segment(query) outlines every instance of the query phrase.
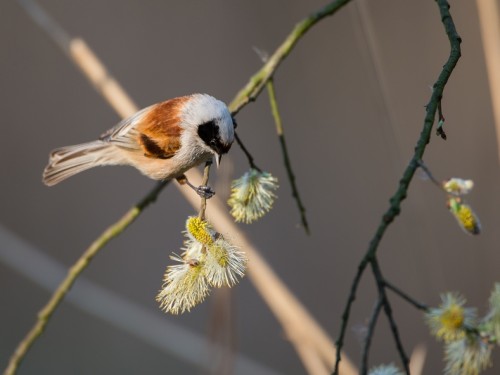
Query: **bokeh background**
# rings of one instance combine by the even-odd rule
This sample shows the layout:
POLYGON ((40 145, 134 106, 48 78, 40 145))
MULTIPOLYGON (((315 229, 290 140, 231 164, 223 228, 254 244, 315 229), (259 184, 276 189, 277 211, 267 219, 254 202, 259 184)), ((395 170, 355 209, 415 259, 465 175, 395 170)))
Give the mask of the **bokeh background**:
MULTIPOLYGON (((286 176, 266 93, 238 114, 239 132, 260 166, 276 175, 282 182, 275 208, 257 224, 240 226, 284 281, 330 335, 335 338, 352 278, 413 150, 421 128, 432 85, 448 55, 448 42, 434 1, 381 0, 352 3, 310 31, 275 75, 277 94, 295 173, 311 226, 311 237, 304 234, 286 176)), ((101 168, 86 172, 50 189, 40 182, 50 149, 93 139, 120 120, 67 57, 29 17, 15 0, 0 1, 0 104, 1 114, 0 161, 1 188, 0 201, 2 254, 29 248, 69 267, 100 232, 119 217, 154 185, 130 167, 101 168)), ((500 187, 498 148, 475 1, 452 2, 452 13, 463 42, 463 55, 445 91, 443 103, 448 141, 433 136, 424 160, 439 180, 454 176, 474 179, 476 186, 468 200, 482 220, 483 234, 473 237, 463 233, 445 207, 445 195, 425 179, 415 178, 400 216, 386 234, 379 251, 381 267, 388 279, 421 301, 436 306, 441 291, 459 291, 484 314, 494 281, 500 281, 499 223, 500 187)), ((170 1, 94 0, 78 1, 44 0, 39 3, 73 36, 82 36, 141 107, 183 94, 203 91, 229 102, 261 64, 254 47, 271 53, 300 19, 323 5, 326 1, 170 1)), ((151 208, 128 230, 100 253, 73 288, 72 297, 83 291, 88 281, 130 305, 137 306, 150 317, 131 328, 137 332, 164 324, 165 340, 169 340, 168 327, 174 326, 211 340, 230 331, 233 350, 277 373, 302 374, 306 372, 282 329, 247 278, 228 293, 216 293, 190 313, 175 317, 161 313, 155 300, 170 253, 181 247, 184 219, 194 211, 171 185, 151 208)), ((164 349, 144 335, 133 334, 84 310, 102 306, 95 300, 82 298, 79 305, 65 300, 21 367, 20 374, 194 374, 208 371, 164 349)), ((36 315, 49 297, 49 291, 0 259, 0 367, 5 367, 11 352, 33 323, 36 315)), ((439 374, 443 366, 441 346, 429 334, 420 313, 395 297, 391 299, 406 349, 411 353, 419 344, 427 348, 424 374, 439 374)), ((361 333, 375 302, 373 278, 367 271, 352 313, 346 343, 347 354, 357 363, 361 355, 361 333)), ((211 179, 219 196, 227 197, 229 181, 246 171, 246 160, 237 146, 211 179)), ((373 344, 371 363, 400 363, 385 317, 381 317, 373 344)), ((31 274, 41 270, 53 285, 61 276, 44 271, 36 256, 25 256, 21 262, 31 274)), ((201 354, 178 339, 180 351, 196 357, 201 354)), ((226 356, 221 366, 214 358, 215 374, 232 367, 226 356)), ((114 304, 116 321, 121 320, 120 305, 114 304)))

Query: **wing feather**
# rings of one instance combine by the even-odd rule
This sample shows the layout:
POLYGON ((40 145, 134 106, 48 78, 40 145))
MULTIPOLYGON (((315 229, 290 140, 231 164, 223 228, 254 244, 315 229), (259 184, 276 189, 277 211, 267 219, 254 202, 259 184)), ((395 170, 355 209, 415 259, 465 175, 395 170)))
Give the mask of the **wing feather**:
POLYGON ((158 104, 151 109, 138 123, 136 127, 139 134, 139 143, 144 151, 144 155, 148 157, 166 159, 174 156, 181 146, 181 139, 182 129, 180 125, 181 121, 181 111, 184 103, 190 97, 178 97, 158 104))
POLYGON ((122 121, 108 131, 101 135, 100 139, 104 141, 112 143, 119 147, 131 150, 135 150, 143 153, 146 157, 162 159, 167 159, 174 156, 181 146, 181 139, 182 129, 179 124, 181 120, 180 116, 183 103, 190 97, 178 97, 143 109, 132 116, 122 121))

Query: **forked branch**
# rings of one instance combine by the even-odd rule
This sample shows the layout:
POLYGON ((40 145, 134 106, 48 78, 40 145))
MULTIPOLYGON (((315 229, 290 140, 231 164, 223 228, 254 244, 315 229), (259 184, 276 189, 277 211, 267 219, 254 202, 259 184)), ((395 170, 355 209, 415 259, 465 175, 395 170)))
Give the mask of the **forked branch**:
MULTIPOLYGON (((342 315, 341 327, 337 341, 337 356, 333 374, 338 375, 342 348, 352 305, 355 299, 360 280, 367 266, 371 263, 376 279, 378 266, 376 254, 383 236, 390 225, 400 213, 402 201, 406 198, 409 187, 416 171, 419 166, 430 138, 437 111, 442 99, 444 89, 461 55, 461 39, 457 32, 449 10, 450 6, 447 0, 437 0, 439 11, 450 45, 450 51, 448 59, 444 65, 433 87, 432 95, 427 105, 423 128, 417 141, 413 155, 400 180, 396 192, 390 199, 390 205, 388 209, 383 215, 380 223, 370 243, 367 251, 359 263, 357 272, 353 280, 349 296, 342 315)), ((408 360, 400 341, 391 315, 390 306, 385 306, 384 311, 391 322, 391 326, 405 371, 409 375, 408 360)), ((379 288, 379 297, 385 298, 385 287, 379 288)))

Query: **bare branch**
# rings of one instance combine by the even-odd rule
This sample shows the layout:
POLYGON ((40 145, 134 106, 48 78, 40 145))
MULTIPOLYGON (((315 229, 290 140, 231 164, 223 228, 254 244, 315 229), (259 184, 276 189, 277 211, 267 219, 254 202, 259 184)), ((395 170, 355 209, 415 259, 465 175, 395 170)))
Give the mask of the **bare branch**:
POLYGON ((168 181, 164 181, 157 184, 155 188, 142 199, 138 204, 133 207, 118 221, 103 232, 81 256, 75 264, 70 268, 66 277, 54 292, 48 302, 39 313, 35 324, 18 346, 16 350, 10 359, 4 375, 8 375, 15 374, 21 362, 24 358, 28 351, 37 339, 44 331, 54 312, 61 302, 76 280, 86 268, 97 254, 109 241, 123 232, 141 213, 146 208, 155 201, 159 194, 168 183, 168 181))
MULTIPOLYGON (((358 270, 353 280, 350 293, 342 316, 341 327, 337 343, 337 356, 333 374, 339 375, 339 365, 341 358, 341 351, 352 304, 355 298, 360 279, 368 264, 376 264, 376 253, 380 243, 388 227, 400 213, 402 201, 406 198, 409 187, 416 171, 419 166, 430 138, 438 106, 441 101, 445 87, 461 55, 461 39, 457 32, 451 15, 449 11, 449 4, 447 0, 437 0, 442 23, 450 43, 450 53, 447 61, 443 67, 434 85, 431 97, 426 107, 426 114, 423 127, 415 148, 413 156, 405 170, 395 193, 390 199, 390 207, 383 215, 380 223, 370 243, 367 251, 358 266, 358 270)), ((391 326, 399 350, 407 371, 409 371, 406 362, 407 358, 400 344, 396 328, 391 326)), ((389 305, 384 305, 384 309, 387 316, 393 316, 389 305)), ((379 288, 379 293, 385 294, 384 288, 379 288)))
POLYGON ((261 92, 268 81, 272 76, 282 62, 289 54, 293 49, 297 43, 307 32, 313 26, 324 18, 332 15, 349 2, 351 0, 335 0, 311 15, 297 24, 285 40, 276 50, 268 60, 266 64, 255 74, 252 76, 246 86, 238 93, 229 106, 233 114, 237 113, 247 104, 251 101, 254 101, 261 92))
POLYGON ((293 172, 292 167, 287 148, 281 117, 278 108, 273 79, 270 79, 267 83, 268 94, 269 96, 272 113, 275 121, 276 128, 280 143, 284 161, 285 168, 287 172, 288 179, 289 179, 292 191, 292 195, 296 202, 300 215, 302 224, 307 234, 311 234, 306 216, 306 211, 299 194, 294 173, 293 172))
POLYGON ((429 307, 428 306, 417 301, 413 298, 394 285, 390 283, 386 280, 384 280, 384 283, 386 288, 391 290, 397 295, 412 305, 416 308, 425 312, 428 311, 429 307))
POLYGON ((368 358, 370 347, 378 317, 383 306, 383 300, 379 297, 372 313, 368 326, 368 328, 364 342, 362 353, 362 361, 360 375, 366 375, 368 371, 368 358))
POLYGON ((385 281, 382 275, 377 259, 374 257, 371 262, 372 270, 375 278, 380 299, 381 299, 384 310, 384 312, 387 317, 393 337, 405 371, 407 375, 410 375, 409 364, 409 360, 408 356, 405 351, 401 340, 398 328, 393 316, 392 312, 392 308, 390 302, 387 297, 385 289, 385 281))

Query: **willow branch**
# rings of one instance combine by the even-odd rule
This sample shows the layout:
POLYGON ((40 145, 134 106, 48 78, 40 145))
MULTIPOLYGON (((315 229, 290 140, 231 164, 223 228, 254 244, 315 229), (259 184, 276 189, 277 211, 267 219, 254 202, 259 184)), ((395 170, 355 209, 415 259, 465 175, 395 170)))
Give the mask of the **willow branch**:
POLYGON ((255 169, 260 172, 262 172, 262 170, 255 164, 254 159, 252 155, 246 147, 240 138, 237 132, 235 132, 235 139, 243 152, 245 155, 246 156, 251 168, 255 169))
POLYGON ((273 79, 271 79, 267 82, 267 86, 271 109, 275 122, 277 132, 280 143, 284 161, 285 167, 292 191, 292 195, 296 202, 300 215, 302 224, 307 234, 311 234, 306 216, 306 211, 299 194, 294 173, 293 172, 291 163, 288 152, 281 118, 278 106, 275 92, 273 79))
POLYGON ((433 183, 441 189, 443 189, 443 184, 436 179, 433 175, 429 169, 422 160, 419 160, 418 163, 420 168, 424 171, 425 175, 429 178, 432 183, 433 183))
POLYGON ((362 353, 361 369, 360 374, 362 375, 366 375, 368 371, 368 358, 370 347, 378 317, 383 306, 383 300, 379 297, 373 311, 369 322, 366 336, 364 342, 362 353))
MULTIPOLYGON (((202 182, 202 186, 208 186, 210 168, 212 163, 211 161, 207 162, 206 163, 204 169, 203 177, 202 182)), ((202 196, 200 205, 199 218, 203 220, 205 219, 205 213, 207 205, 207 198, 206 196, 202 196)))
POLYGON ((231 103, 230 108, 233 114, 237 113, 247 104, 251 101, 254 101, 261 92, 268 81, 272 76, 282 62, 290 53, 301 38, 318 22, 328 16, 332 15, 349 2, 351 0, 335 0, 303 20, 299 22, 281 45, 276 50, 260 70, 252 76, 244 88, 240 90, 231 103))
POLYGON ((391 290, 392 291, 401 298, 407 302, 415 307, 415 308, 420 310, 426 312, 430 309, 427 305, 423 304, 411 297, 400 289, 386 280, 384 280, 384 283, 386 288, 391 290))
POLYGON ((372 271, 376 281, 379 297, 381 299, 385 314, 389 322, 390 327, 396 346, 397 350, 399 354, 405 371, 407 375, 410 375, 409 363, 409 359, 404 349, 397 325, 393 316, 392 312, 392 308, 389 300, 386 294, 385 287, 385 281, 383 277, 376 257, 374 257, 371 262, 372 271))
POLYGON ((356 295, 359 284, 365 269, 368 263, 368 259, 365 257, 358 266, 357 272, 353 280, 345 308, 341 317, 341 324, 339 334, 337 339, 335 343, 337 348, 337 352, 335 364, 334 373, 336 375, 339 373, 339 369, 341 358, 339 351, 343 346, 349 318, 352 305, 356 299, 356 295))
POLYGON ((402 201, 406 198, 410 184, 419 165, 419 161, 422 160, 426 147, 429 142, 436 114, 437 108, 442 98, 444 89, 461 55, 461 48, 460 50, 461 39, 457 32, 451 15, 449 11, 449 5, 447 0, 437 0, 442 23, 443 23, 450 45, 450 51, 449 56, 438 77, 433 87, 433 91, 430 100, 426 107, 426 115, 424 119, 424 125, 414 150, 414 153, 399 182, 398 188, 395 193, 390 199, 390 207, 383 215, 380 223, 369 245, 368 249, 360 263, 356 274, 352 283, 351 290, 342 317, 341 328, 337 342, 337 356, 334 370, 334 374, 340 373, 338 368, 341 358, 341 351, 352 304, 355 298, 360 279, 368 264, 373 262, 380 243, 388 227, 400 213, 402 201))
POLYGON ((123 232, 141 213, 148 206, 154 202, 161 191, 168 183, 168 181, 157 183, 157 186, 138 203, 134 206, 118 221, 105 230, 91 245, 82 255, 74 265, 70 268, 66 277, 59 285, 48 302, 38 314, 36 323, 21 342, 12 356, 4 373, 6 375, 15 374, 22 360, 35 341, 44 331, 49 321, 56 309, 72 286, 76 280, 97 254, 109 241, 123 232))

